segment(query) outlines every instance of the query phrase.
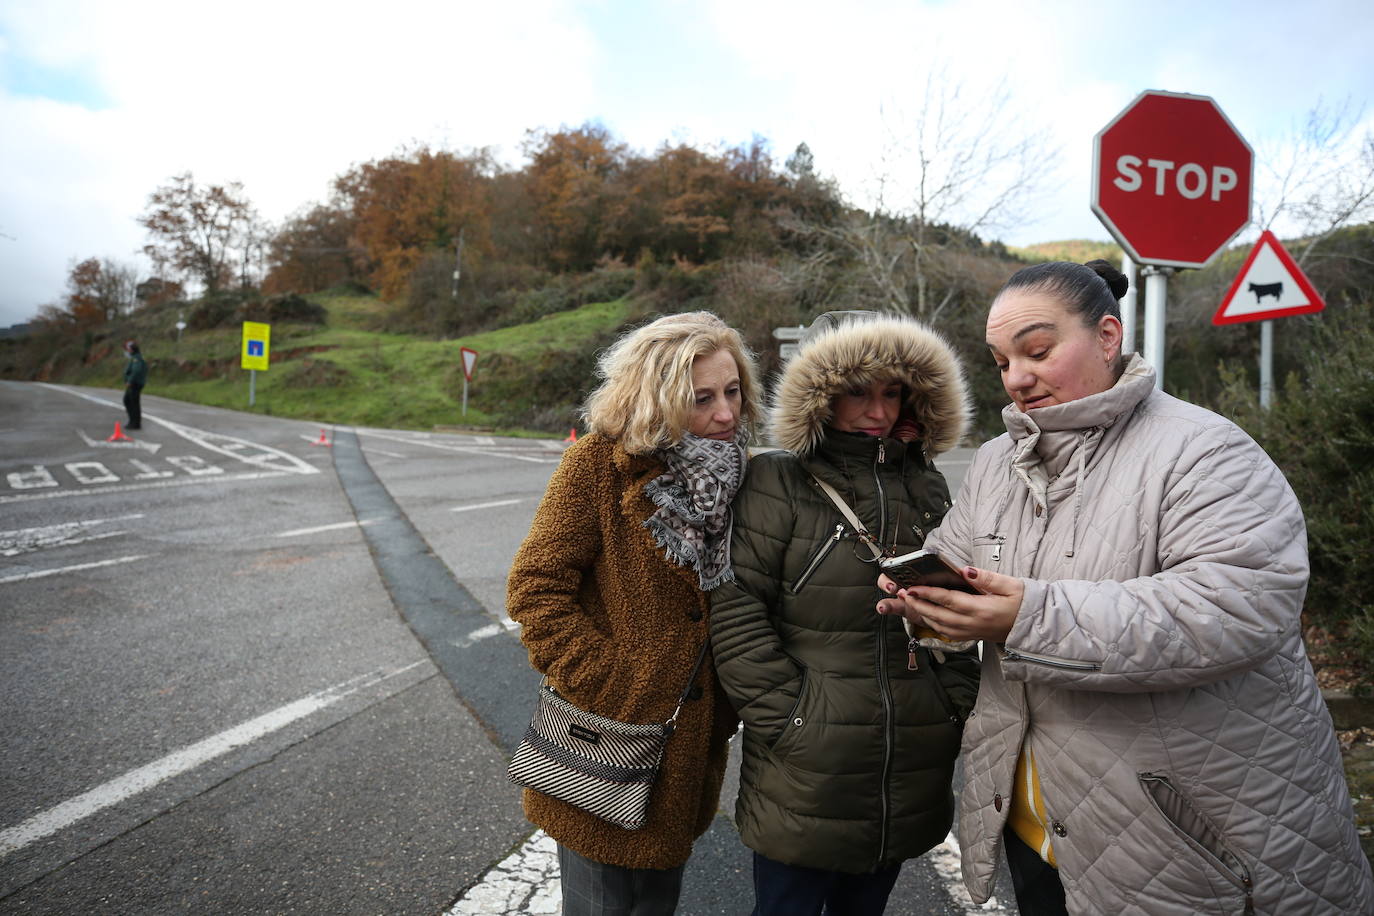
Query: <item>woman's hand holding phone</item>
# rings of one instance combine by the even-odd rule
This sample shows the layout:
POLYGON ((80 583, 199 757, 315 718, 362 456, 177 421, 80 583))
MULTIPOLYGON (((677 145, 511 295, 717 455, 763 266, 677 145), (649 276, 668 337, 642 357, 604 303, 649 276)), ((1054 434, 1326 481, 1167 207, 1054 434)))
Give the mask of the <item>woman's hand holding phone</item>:
POLYGON ((1003 643, 1013 627, 1024 595, 1024 585, 1020 579, 967 566, 957 571, 961 580, 969 586, 969 591, 920 584, 903 587, 885 573, 878 580, 879 589, 893 597, 882 599, 876 608, 879 614, 901 614, 916 627, 927 626, 943 637, 953 640, 986 639, 1003 643))

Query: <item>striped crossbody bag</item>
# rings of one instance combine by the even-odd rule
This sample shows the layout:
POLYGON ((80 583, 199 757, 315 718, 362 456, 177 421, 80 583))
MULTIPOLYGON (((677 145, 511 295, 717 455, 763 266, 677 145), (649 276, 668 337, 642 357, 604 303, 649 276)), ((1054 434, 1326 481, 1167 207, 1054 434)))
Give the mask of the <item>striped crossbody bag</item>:
POLYGON ((704 641, 672 715, 663 723, 631 724, 587 712, 557 693, 545 677, 541 682, 535 714, 508 767, 508 778, 515 784, 554 797, 628 830, 640 829, 646 821, 650 796, 667 742, 701 668, 709 646, 709 639, 704 641))

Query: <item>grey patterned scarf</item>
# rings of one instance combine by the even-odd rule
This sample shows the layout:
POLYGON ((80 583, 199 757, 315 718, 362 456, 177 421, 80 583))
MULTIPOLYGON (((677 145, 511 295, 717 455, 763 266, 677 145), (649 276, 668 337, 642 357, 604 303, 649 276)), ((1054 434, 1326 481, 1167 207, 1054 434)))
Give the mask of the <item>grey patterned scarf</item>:
POLYGON ((746 456, 744 446, 747 436, 742 429, 733 442, 702 438, 687 432, 676 447, 659 451, 656 455, 667 465, 667 471, 646 485, 644 493, 658 508, 644 523, 653 535, 658 546, 666 548, 666 558, 679 565, 691 567, 697 572, 701 589, 707 591, 734 579, 730 558, 731 513, 730 504, 742 481, 746 456))

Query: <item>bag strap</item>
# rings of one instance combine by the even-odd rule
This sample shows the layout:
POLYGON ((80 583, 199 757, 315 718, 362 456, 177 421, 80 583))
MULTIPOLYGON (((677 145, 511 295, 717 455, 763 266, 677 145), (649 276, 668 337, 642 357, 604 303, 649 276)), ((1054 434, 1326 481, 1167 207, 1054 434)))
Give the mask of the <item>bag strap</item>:
POLYGON ((817 485, 834 504, 849 523, 853 526, 860 541, 866 545, 872 553, 875 560, 880 559, 886 555, 876 540, 867 529, 841 495, 829 484, 812 474, 813 479, 817 485))
POLYGON ((691 691, 697 676, 700 671, 710 645, 709 634, 702 645, 685 686, 678 700, 676 708, 665 724, 670 729, 674 726, 679 714, 691 691))
MULTIPOLYGON (((688 678, 687 683, 679 697, 674 711, 664 724, 671 732, 683 706, 687 700, 698 674, 700 671, 710 645, 709 634, 702 644, 688 678)), ((546 673, 541 676, 540 689, 554 690, 548 683, 549 679, 548 674, 546 673)))
MULTIPOLYGON (((836 506, 843 515, 855 529, 859 540, 867 546, 872 553, 875 561, 887 555, 850 507, 835 489, 812 473, 812 478, 818 486, 836 506)), ((902 621, 904 629, 910 639, 916 639, 916 630, 912 623, 903 616, 902 621)), ((939 660, 943 661, 942 653, 939 660)), ((914 654, 912 658, 914 665, 914 654)))

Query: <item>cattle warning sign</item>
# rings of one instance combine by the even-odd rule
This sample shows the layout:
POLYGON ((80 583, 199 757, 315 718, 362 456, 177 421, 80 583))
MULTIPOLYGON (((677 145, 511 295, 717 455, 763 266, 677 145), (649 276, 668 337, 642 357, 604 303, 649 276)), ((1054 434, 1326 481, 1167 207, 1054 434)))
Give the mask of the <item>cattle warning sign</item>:
POLYGON ((1324 310, 1324 302, 1305 275, 1272 232, 1266 230, 1247 259, 1211 321, 1216 325, 1221 325, 1276 318, 1324 310))

